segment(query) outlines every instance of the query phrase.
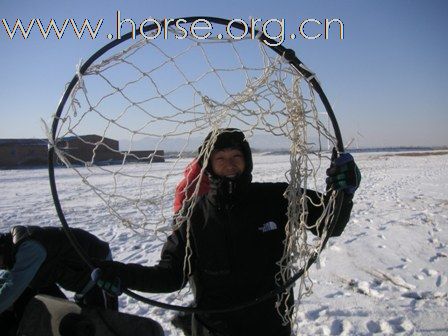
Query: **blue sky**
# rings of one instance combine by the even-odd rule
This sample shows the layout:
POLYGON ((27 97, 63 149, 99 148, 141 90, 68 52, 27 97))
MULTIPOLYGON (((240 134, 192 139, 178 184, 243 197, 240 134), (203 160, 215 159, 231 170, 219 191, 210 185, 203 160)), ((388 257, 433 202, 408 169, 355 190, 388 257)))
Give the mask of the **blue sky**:
MULTIPOLYGON (((294 1, 177 1, 84 1, 17 1, 0 2, 0 19, 6 19, 10 26, 18 19, 27 24, 33 18, 41 20, 45 25, 53 18, 59 25, 68 17, 80 22, 86 18, 92 23, 104 19, 99 36, 93 40, 86 36, 80 40, 68 31, 60 40, 50 36, 46 41, 35 28, 26 40, 17 36, 11 40, 7 35, 4 25, 0 23, 0 60, 1 64, 0 101, 0 138, 43 137, 40 119, 50 120, 66 83, 73 77, 77 64, 109 41, 105 35, 115 32, 115 18, 118 9, 123 18, 132 18, 136 23, 150 17, 214 16, 228 18, 276 18, 285 20, 287 33, 296 32, 301 21, 311 18, 318 20, 338 18, 344 23, 345 36, 343 41, 332 34, 328 40, 285 39, 285 46, 294 49, 299 58, 315 72, 334 107, 345 141, 357 136, 360 146, 393 146, 448 145, 448 79, 448 41, 445 22, 448 18, 448 2, 443 0, 347 1, 326 0, 294 1)), ((310 26, 310 34, 320 32, 318 28, 310 26)))

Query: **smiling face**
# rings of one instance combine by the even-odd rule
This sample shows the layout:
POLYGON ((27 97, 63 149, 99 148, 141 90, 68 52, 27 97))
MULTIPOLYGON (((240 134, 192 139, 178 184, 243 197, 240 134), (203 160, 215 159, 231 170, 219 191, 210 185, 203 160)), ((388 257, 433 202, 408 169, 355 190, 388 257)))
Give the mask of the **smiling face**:
POLYGON ((228 177, 232 178, 243 173, 245 169, 245 161, 244 156, 241 150, 237 149, 232 149, 228 149, 218 150, 213 152, 211 156, 211 166, 213 171, 215 175, 222 177, 228 177))

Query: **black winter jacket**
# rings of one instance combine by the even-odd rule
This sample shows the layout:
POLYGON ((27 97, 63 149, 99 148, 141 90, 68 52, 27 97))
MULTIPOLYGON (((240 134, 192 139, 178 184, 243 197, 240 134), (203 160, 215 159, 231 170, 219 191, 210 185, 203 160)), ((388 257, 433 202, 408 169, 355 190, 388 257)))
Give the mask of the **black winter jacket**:
MULTIPOLYGON (((173 232, 164 246, 159 264, 153 267, 146 267, 135 264, 125 264, 114 263, 114 273, 122 279, 124 285, 132 289, 149 292, 171 292, 182 288, 189 279, 194 292, 196 306, 202 308, 225 308, 248 302, 265 294, 276 287, 275 276, 279 269, 278 262, 283 254, 287 206, 287 201, 283 196, 287 183, 250 183, 231 197, 225 197, 213 189, 199 200, 191 217, 191 244, 192 252, 191 267, 185 275, 184 262, 187 238, 186 224, 173 232)), ((199 323, 214 331, 213 335, 289 335, 290 326, 282 326, 282 321, 275 307, 276 297, 254 306, 230 313, 220 314, 200 314, 195 317, 199 323)), ((340 235, 349 219, 352 203, 350 198, 345 198, 334 235, 340 235)), ((310 201, 308 219, 311 224, 320 216, 322 209, 313 205, 310 201)), ((309 197, 317 200, 318 194, 308 190, 309 197)))

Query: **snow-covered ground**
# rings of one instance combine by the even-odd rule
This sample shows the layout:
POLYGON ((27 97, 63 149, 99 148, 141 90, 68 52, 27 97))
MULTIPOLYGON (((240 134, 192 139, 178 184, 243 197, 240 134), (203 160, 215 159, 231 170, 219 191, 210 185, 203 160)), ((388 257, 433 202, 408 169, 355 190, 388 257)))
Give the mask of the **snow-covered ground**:
MULTIPOLYGON (((354 154, 363 175, 362 184, 356 195, 352 218, 343 236, 331 240, 321 257, 319 269, 312 267, 311 277, 314 281, 313 293, 301 302, 298 314, 299 335, 448 335, 448 190, 448 155, 388 156, 383 153, 354 154)), ((138 234, 132 231, 110 223, 108 215, 101 203, 85 195, 82 183, 67 170, 61 168, 57 173, 61 197, 64 202, 64 209, 70 225, 83 228, 110 242, 116 260, 149 264, 155 263, 158 259, 163 242, 151 236, 138 234)), ((4 231, 15 225, 59 225, 50 193, 47 171, 43 169, 0 171, 0 209, 1 215, 0 230, 4 231)), ((183 335, 169 323, 175 313, 145 305, 123 295, 120 299, 121 311, 151 317, 161 323, 167 335, 183 335)), ((255 163, 254 180, 260 181, 282 180, 289 163, 287 156, 265 156, 259 155, 254 158, 255 163)), ((187 304, 191 299, 191 294, 180 295, 176 293, 162 295, 154 294, 149 297, 177 304, 187 304)))

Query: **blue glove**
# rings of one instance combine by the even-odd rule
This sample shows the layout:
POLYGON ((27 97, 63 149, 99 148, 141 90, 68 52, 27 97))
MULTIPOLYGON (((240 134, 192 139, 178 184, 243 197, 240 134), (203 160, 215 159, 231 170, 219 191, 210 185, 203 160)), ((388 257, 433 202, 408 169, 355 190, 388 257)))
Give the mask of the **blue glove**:
POLYGON ((336 158, 336 151, 334 150, 331 164, 326 173, 328 177, 326 178, 327 187, 334 190, 344 190, 345 193, 349 195, 353 195, 359 186, 361 179, 361 175, 360 171, 355 163, 352 155, 348 153, 341 153, 339 157, 336 158))
POLYGON ((117 296, 121 295, 123 291, 122 289, 121 282, 120 278, 114 276, 112 280, 110 279, 111 277, 105 276, 104 271, 100 268, 95 268, 91 273, 91 278, 96 284, 98 286, 110 295, 117 296))

